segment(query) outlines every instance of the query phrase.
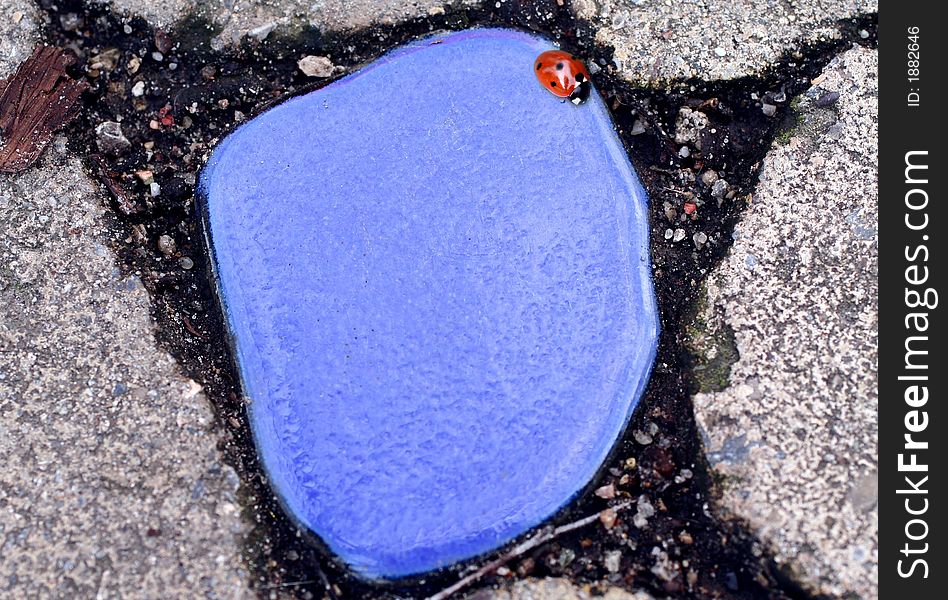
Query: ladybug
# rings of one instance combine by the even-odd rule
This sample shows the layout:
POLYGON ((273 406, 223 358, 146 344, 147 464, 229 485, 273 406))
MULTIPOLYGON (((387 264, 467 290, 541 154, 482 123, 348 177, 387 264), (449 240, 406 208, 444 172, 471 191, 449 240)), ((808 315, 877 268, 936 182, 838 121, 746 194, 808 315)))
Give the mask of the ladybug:
POLYGON ((542 53, 538 56, 534 64, 534 71, 539 82, 549 91, 558 97, 567 98, 575 105, 582 104, 589 96, 591 88, 590 74, 584 64, 578 59, 569 53, 558 50, 550 50, 542 53))

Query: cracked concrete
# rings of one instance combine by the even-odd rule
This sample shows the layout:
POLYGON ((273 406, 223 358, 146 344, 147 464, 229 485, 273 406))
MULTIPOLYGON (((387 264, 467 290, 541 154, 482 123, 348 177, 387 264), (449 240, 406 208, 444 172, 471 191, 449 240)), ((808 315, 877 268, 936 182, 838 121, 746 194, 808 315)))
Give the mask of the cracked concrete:
POLYGON ((28 57, 33 47, 39 39, 39 17, 35 4, 26 0, 4 0, 0 5, 0 79, 4 78, 11 74, 19 64, 28 57))
POLYGON ((698 394, 694 399, 696 417, 705 440, 708 459, 723 483, 720 507, 726 514, 743 519, 772 551, 778 564, 811 593, 862 598, 876 598, 878 573, 877 497, 877 260, 877 51, 856 47, 837 57, 796 104, 796 128, 778 141, 764 160, 760 183, 735 233, 731 252, 709 277, 705 305, 696 327, 707 331, 726 326, 733 331, 739 357, 731 367, 727 388, 698 394))
POLYGON ((840 36, 837 21, 878 11, 878 0, 850 0, 758 2, 745 0, 574 0, 573 5, 576 15, 594 25, 596 40, 615 49, 614 57, 620 76, 631 82, 656 85, 675 79, 698 78, 707 80, 736 78, 759 73, 774 65, 783 54, 809 43, 834 39, 840 36))
POLYGON ((62 137, 49 148, 38 165, 20 175, 0 175, 0 411, 0 462, 16 467, 0 470, 0 596, 35 597, 239 598, 247 594, 240 552, 244 528, 236 495, 240 480, 218 453, 210 406, 198 385, 183 376, 173 359, 155 346, 148 296, 138 279, 120 272, 108 248, 110 230, 101 191, 84 174, 80 162, 65 151, 62 137))
POLYGON ((644 591, 629 592, 615 588, 610 589, 601 595, 594 595, 588 587, 579 587, 564 579, 548 578, 546 579, 528 579, 515 582, 509 586, 498 590, 481 590, 474 592, 467 596, 467 600, 590 600, 594 598, 604 600, 653 600, 652 596, 644 591))
MULTIPOLYGON (((203 19, 218 30, 213 43, 218 48, 238 44, 245 38, 262 40, 270 36, 281 37, 293 36, 306 28, 315 28, 322 32, 348 31, 375 25, 390 25, 444 11, 448 0, 277 0, 173 0, 169 2, 153 2, 149 0, 110 0, 117 13, 142 17, 155 26, 167 29, 186 15, 191 14, 203 19)), ((461 6, 473 6, 479 3, 475 0, 461 0, 450 4, 461 6)))

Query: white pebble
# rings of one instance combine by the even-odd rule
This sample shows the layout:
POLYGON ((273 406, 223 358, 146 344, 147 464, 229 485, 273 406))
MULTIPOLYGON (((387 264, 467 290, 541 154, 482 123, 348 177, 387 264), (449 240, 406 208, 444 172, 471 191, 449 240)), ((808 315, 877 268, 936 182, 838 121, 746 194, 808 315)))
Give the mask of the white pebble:
POLYGON ((308 55, 299 60, 297 64, 300 70, 309 77, 315 77, 324 78, 329 77, 333 74, 334 66, 332 62, 329 58, 320 56, 308 55))

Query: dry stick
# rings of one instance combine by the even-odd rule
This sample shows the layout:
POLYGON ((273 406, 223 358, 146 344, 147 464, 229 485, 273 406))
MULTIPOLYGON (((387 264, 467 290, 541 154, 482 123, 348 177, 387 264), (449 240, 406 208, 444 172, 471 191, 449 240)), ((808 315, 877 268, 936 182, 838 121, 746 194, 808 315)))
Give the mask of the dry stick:
MULTIPOLYGON (((472 584, 482 577, 493 572, 510 561, 543 544, 561 535, 583 527, 599 519, 601 513, 597 513, 553 529, 547 529, 516 546, 512 550, 448 587, 431 596, 426 600, 445 600, 455 593, 472 584)), ((620 512, 629 508, 636 501, 628 501, 610 508, 616 512, 620 512)))
POLYGON ((315 578, 310 580, 306 580, 287 582, 276 584, 268 584, 260 587, 257 589, 266 590, 271 590, 283 588, 307 585, 319 582, 315 578))

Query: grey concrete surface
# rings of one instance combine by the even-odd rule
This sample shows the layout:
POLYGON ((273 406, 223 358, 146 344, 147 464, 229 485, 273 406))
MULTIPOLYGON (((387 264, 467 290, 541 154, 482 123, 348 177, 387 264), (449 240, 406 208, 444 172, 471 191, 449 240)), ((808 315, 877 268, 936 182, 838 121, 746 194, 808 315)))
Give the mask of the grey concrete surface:
POLYGON ((567 580, 554 578, 530 579, 517 581, 507 587, 496 590, 480 590, 467 596, 467 600, 591 600, 595 599, 602 600, 654 600, 651 595, 643 591, 635 592, 629 592, 615 588, 607 590, 604 594, 593 593, 591 589, 578 587, 567 580))
MULTIPOLYGON (((155 343, 147 295, 135 278, 121 275, 106 244, 110 230, 102 194, 58 141, 35 168, 18 176, 0 175, 0 458, 8 467, 0 475, 0 597, 246 597, 249 593, 240 550, 245 530, 236 498, 238 478, 221 460, 206 398, 155 343)), ((696 412, 712 465, 724 481, 719 511, 748 521, 791 574, 811 592, 874 598, 877 573, 875 427, 876 311, 875 52, 856 48, 839 58, 800 106, 800 126, 769 153, 759 189, 739 228, 734 250, 711 278, 704 310, 695 329, 695 345, 706 358, 729 355, 722 346, 735 345, 741 358, 731 366, 729 386, 697 395, 696 412), (823 90, 840 92, 838 103, 823 109, 815 105, 823 90)), ((599 41, 614 47, 623 78, 653 82, 679 77, 731 78, 764 69, 786 50, 836 33, 835 19, 877 9, 875 0, 774 2, 574 0, 576 13, 599 27, 599 41)), ((168 28, 192 10, 212 21, 222 47, 248 36, 290 35, 309 24, 326 31, 393 23, 439 10, 442 0, 341 0, 111 0, 116 9, 168 28)), ((0 78, 10 73, 39 39, 38 15, 27 0, 0 0, 0 78)), ((472 597, 502 599, 589 598, 592 594, 563 580, 528 580, 499 591, 476 591, 472 597)), ((648 596, 611 590, 609 600, 646 600, 648 596)))
POLYGON ((4 0, 0 5, 0 79, 5 78, 14 71, 18 64, 27 58, 39 38, 38 15, 35 3, 25 0, 4 0))
MULTIPOLYGON (((390 25, 444 10, 449 0, 185 0, 172 0, 168 2, 155 2, 151 0, 111 0, 112 7, 121 14, 140 16, 157 26, 167 28, 187 14, 195 14, 219 30, 214 43, 221 48, 238 43, 246 37, 262 40, 269 36, 290 36, 309 26, 325 31, 346 31, 374 25, 390 25)), ((476 5, 478 0, 454 0, 451 4, 476 5)))
POLYGON ((878 11, 878 0, 810 0, 762 2, 751 0, 573 0, 572 5, 577 16, 590 22, 596 29, 596 40, 615 49, 614 57, 620 76, 632 82, 657 84, 677 78, 731 79, 760 72, 773 64, 785 52, 800 49, 804 43, 836 38, 839 34, 837 20, 878 11))
MULTIPOLYGON (((711 465, 722 479, 721 511, 746 521, 775 555, 777 562, 811 593, 864 598, 877 597, 878 561, 877 510, 877 258, 877 52, 855 47, 833 60, 811 90, 797 101, 798 124, 792 134, 780 138, 765 159, 759 185, 734 234, 736 240, 726 259, 709 277, 705 304, 692 330, 692 342, 704 366, 738 352, 723 390, 698 393, 694 409, 711 465), (837 103, 819 107, 832 98, 827 92, 839 92, 837 103)), ((715 367, 726 374, 727 364, 715 367)))
POLYGON ((240 598, 247 594, 240 552, 244 528, 236 495, 239 481, 235 472, 221 462, 209 404, 198 385, 182 376, 173 358, 156 347, 147 294, 136 277, 121 274, 107 246, 110 230, 101 191, 87 179, 78 160, 67 155, 62 138, 53 143, 36 167, 16 176, 0 175, 0 464, 0 541, 0 598, 240 598))

